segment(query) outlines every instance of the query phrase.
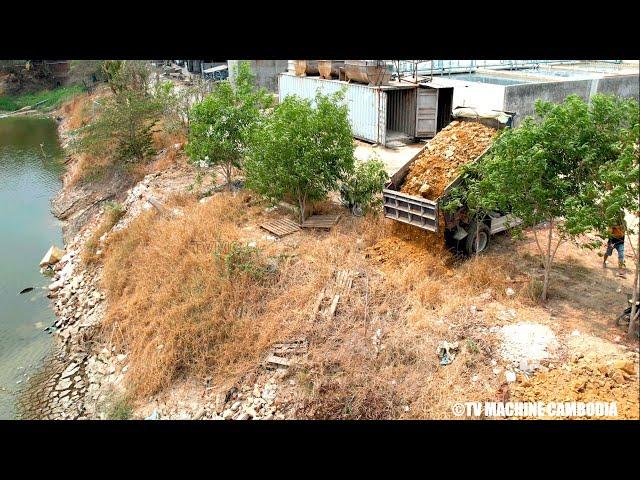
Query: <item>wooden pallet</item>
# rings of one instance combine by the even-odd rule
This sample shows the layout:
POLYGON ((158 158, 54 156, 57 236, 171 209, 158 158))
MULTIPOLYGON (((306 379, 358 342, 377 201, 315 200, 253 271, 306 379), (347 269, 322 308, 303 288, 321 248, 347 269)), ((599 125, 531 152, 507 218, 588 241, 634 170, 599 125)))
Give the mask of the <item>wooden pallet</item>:
POLYGON ((335 314, 338 304, 341 299, 345 300, 351 289, 353 283, 353 279, 358 276, 358 272, 346 270, 338 270, 335 275, 334 283, 324 288, 319 294, 313 309, 313 315, 319 313, 326 318, 332 318, 335 314), (326 308, 321 308, 324 303, 326 308))
POLYGON ((294 233, 299 230, 300 230, 300 226, 296 223, 286 218, 285 218, 263 223, 259 226, 280 238, 287 235, 294 233))
POLYGON ((314 228, 329 229, 336 224, 339 218, 340 218, 340 214, 328 214, 326 215, 313 215, 303 221, 301 227, 306 228, 314 228))

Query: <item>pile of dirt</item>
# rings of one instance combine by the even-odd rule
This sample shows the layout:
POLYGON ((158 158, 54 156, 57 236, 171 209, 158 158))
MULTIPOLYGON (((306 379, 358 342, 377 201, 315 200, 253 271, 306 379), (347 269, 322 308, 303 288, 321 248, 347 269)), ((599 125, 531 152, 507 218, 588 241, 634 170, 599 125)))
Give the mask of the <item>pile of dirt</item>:
POLYGON ((638 385, 637 366, 631 357, 627 360, 621 359, 609 362, 596 361, 592 358, 583 357, 574 359, 574 363, 555 369, 539 373, 515 386, 512 392, 511 401, 538 402, 616 402, 617 416, 607 418, 630 419, 639 419, 640 403, 638 393, 638 385))
POLYGON ((487 148, 491 145, 497 130, 479 123, 471 121, 453 121, 436 135, 427 145, 425 149, 411 167, 401 188, 402 192, 434 200, 440 196, 448 184, 454 179, 459 167, 474 160, 487 148))

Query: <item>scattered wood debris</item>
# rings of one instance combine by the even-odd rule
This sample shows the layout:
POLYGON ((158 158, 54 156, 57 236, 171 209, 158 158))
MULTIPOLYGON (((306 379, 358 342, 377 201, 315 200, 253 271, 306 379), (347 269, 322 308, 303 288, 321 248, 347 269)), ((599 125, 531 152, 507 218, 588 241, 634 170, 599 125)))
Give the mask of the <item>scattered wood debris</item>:
POLYGON ((304 228, 314 228, 329 229, 336 224, 339 218, 340 218, 340 214, 326 214, 324 215, 313 215, 303 221, 301 226, 304 228))
POLYGON ((284 218, 275 220, 261 224, 260 227, 266 230, 275 235, 279 238, 296 232, 300 230, 300 226, 296 223, 288 219, 284 218))
POLYGON ((293 363, 293 359, 287 357, 294 355, 300 355, 306 353, 308 350, 308 341, 305 339, 292 340, 292 341, 277 343, 273 345, 271 352, 267 357, 265 361, 265 367, 269 369, 279 368, 283 367, 288 368, 293 363))
POLYGON ((347 270, 337 270, 335 276, 334 281, 320 292, 318 296, 312 312, 315 316, 318 312, 325 318, 332 318, 335 314, 338 304, 341 299, 346 299, 352 287, 354 278, 359 276, 359 272, 347 270), (327 305, 323 308, 321 307, 327 305))

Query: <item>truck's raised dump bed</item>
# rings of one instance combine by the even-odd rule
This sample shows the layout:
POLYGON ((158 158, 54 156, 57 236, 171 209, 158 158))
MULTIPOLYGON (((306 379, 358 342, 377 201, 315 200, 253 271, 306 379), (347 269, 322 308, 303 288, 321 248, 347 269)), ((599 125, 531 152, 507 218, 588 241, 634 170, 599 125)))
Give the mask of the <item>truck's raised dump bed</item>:
MULTIPOLYGON (((460 175, 456 176, 446 187, 442 193, 433 201, 422 197, 402 192, 400 190, 412 165, 420 158, 429 147, 428 143, 423 147, 412 158, 391 177, 390 181, 383 190, 383 209, 385 217, 436 233, 440 231, 439 220, 439 205, 441 200, 446 197, 450 190, 460 183, 461 179, 460 175)), ((494 128, 504 128, 496 120, 482 118, 478 119, 458 118, 457 122, 479 122, 494 128)), ((470 164, 478 161, 489 151, 491 145, 482 151, 470 164)))

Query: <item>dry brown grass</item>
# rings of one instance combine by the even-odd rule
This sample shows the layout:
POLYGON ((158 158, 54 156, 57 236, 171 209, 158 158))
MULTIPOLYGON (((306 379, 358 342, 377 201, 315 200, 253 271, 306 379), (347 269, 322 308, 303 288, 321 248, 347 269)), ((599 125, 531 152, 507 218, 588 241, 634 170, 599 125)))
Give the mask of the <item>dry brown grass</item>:
POLYGON ((128 381, 132 392, 138 395, 152 394, 164 388, 181 375, 211 376, 218 381, 237 376, 255 366, 267 346, 296 328, 300 315, 293 306, 303 307, 299 298, 291 298, 288 292, 302 284, 309 270, 292 268, 292 259, 278 261, 278 272, 271 274, 263 271, 268 254, 259 252, 248 256, 239 253, 247 243, 242 240, 239 224, 246 218, 243 198, 219 195, 203 206, 194 201, 184 206, 185 215, 177 219, 164 218, 151 211, 144 213, 125 230, 116 234, 108 243, 103 278, 109 298, 118 300, 110 302, 104 326, 105 332, 118 346, 132 352, 128 381))
POLYGON ((125 213, 120 205, 113 203, 109 203, 105 205, 105 210, 103 219, 98 228, 96 228, 89 239, 85 243, 82 255, 82 259, 85 264, 94 264, 99 260, 99 256, 97 254, 100 244, 100 239, 105 233, 109 232, 122 216, 125 213))
POLYGON ((113 163, 111 159, 107 154, 99 157, 86 153, 80 153, 75 155, 72 161, 68 163, 67 173, 68 180, 66 184, 69 188, 82 182, 88 182, 99 179, 109 168, 113 163))
POLYGON ((110 300, 102 334, 131 355, 127 380, 131 392, 139 397, 158 392, 182 376, 211 377, 216 384, 227 384, 254 370, 272 343, 304 335, 310 342, 309 354, 295 370, 303 392, 299 416, 313 418, 450 418, 452 401, 482 401, 496 394, 486 383, 470 381, 472 375, 491 376, 490 356, 485 349, 466 346, 480 344, 471 328, 477 320, 469 312, 470 299, 491 287, 501 299, 512 269, 509 262, 489 255, 463 261, 448 252, 439 238, 379 217, 352 218, 347 212, 330 232, 301 231, 287 241, 268 243, 250 260, 239 262, 248 269, 227 276, 227 266, 214 253, 221 250, 229 254, 232 244, 243 245, 256 238, 255 226, 265 214, 263 205, 247 206, 245 194, 234 197, 221 193, 203 205, 186 196, 179 201, 186 215, 175 219, 164 218, 149 210, 107 242, 103 283, 110 300), (332 281, 335 270, 348 269, 360 272, 347 299, 341 299, 334 319, 328 320, 310 314, 319 292, 332 281), (460 342, 461 350, 453 365, 439 366, 435 348, 443 340, 460 342), (276 274, 254 273, 270 263, 278 265, 276 274), (381 329, 381 348, 377 350, 371 337, 381 329))
POLYGON ((166 123, 162 118, 155 126, 152 135, 153 145, 156 150, 169 149, 173 149, 174 144, 184 144, 187 139, 185 133, 180 130, 176 130, 168 131, 166 123))

